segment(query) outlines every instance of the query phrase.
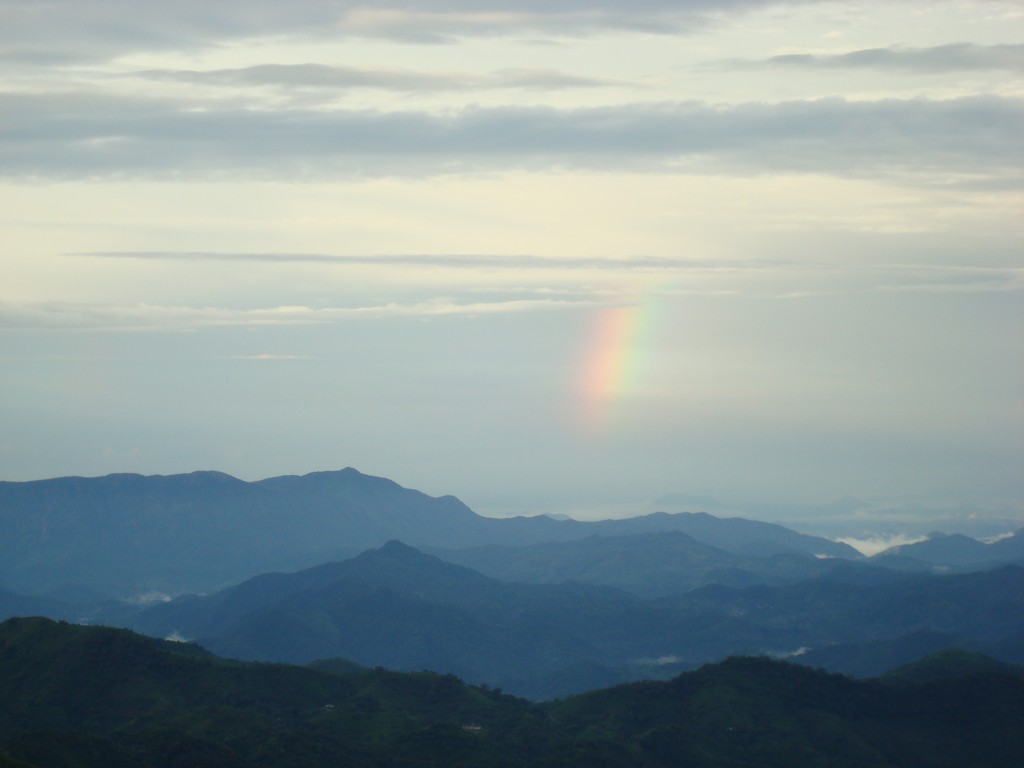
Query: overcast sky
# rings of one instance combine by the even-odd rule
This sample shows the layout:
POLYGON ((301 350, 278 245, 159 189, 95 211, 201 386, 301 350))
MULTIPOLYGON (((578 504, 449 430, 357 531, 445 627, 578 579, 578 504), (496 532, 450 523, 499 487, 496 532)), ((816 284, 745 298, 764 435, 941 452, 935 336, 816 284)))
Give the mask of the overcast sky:
POLYGON ((1024 4, 1011 0, 780 3, 769 0, 412 0, 385 2, 233 0, 0 0, 0 479, 217 469, 247 479, 352 466, 434 495, 452 493, 484 514, 568 512, 584 516, 650 511, 652 500, 675 494, 774 504, 825 504, 841 497, 1024 510, 1024 173, 1024 4))

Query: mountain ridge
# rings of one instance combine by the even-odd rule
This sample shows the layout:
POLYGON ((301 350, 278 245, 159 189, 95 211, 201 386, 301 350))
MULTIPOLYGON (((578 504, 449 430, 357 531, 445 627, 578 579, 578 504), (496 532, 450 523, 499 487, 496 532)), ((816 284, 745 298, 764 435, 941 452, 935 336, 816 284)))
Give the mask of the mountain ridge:
POLYGON ((651 600, 606 586, 575 583, 531 584, 499 581, 395 541, 351 559, 289 574, 266 574, 205 598, 185 598, 150 607, 126 619, 125 626, 161 637, 173 635, 195 640, 219 654, 240 659, 301 663, 341 656, 367 666, 381 665, 402 670, 433 669, 536 698, 557 696, 632 679, 658 677, 732 654, 795 654, 800 648, 821 649, 817 657, 829 659, 829 646, 888 642, 913 632, 932 631, 995 649, 1005 641, 1012 655, 1016 636, 1024 631, 1024 569, 1013 566, 976 573, 948 576, 887 571, 872 580, 840 573, 776 587, 764 585, 743 588, 714 585, 651 600))
POLYGON ((0 484, 0 579, 13 590, 43 592, 73 584, 120 597, 156 590, 170 594, 216 590, 259 573, 298 569, 345 558, 397 538, 419 547, 460 548, 490 544, 531 544, 600 535, 694 529, 716 546, 861 558, 853 548, 772 524, 684 513, 595 522, 559 521, 545 516, 502 519, 481 517, 454 496, 432 497, 389 480, 349 469, 284 476, 249 482, 219 472, 203 471, 177 475, 116 474, 95 478, 73 477, 0 484))
POLYGON ((929 566, 957 570, 963 570, 1017 563, 1024 563, 1024 529, 1020 529, 1010 535, 988 543, 960 534, 931 533, 925 540, 894 546, 881 552, 870 559, 881 564, 891 563, 898 564, 923 563, 929 566))
POLYGON ((973 766, 980 768, 1014 768, 1024 760, 1024 681, 1017 670, 956 652, 909 668, 882 681, 859 681, 767 658, 735 657, 668 680, 621 685, 542 704, 526 702, 490 688, 469 686, 453 676, 340 666, 339 673, 286 665, 231 662, 189 646, 142 637, 128 631, 27 618, 0 622, 0 764, 52 768, 179 768, 184 765, 226 768, 273 765, 283 768, 411 768, 425 765, 494 768, 671 768, 682 766, 785 768, 798 765, 862 768, 973 766))

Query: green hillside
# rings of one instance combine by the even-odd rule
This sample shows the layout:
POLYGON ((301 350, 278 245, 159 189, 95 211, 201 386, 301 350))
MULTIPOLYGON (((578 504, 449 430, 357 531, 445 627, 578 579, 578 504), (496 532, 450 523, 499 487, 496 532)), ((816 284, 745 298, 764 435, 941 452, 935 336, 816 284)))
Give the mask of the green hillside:
POLYGON ((339 665, 337 673, 294 666, 223 661, 191 646, 149 639, 124 630, 70 625, 34 618, 0 623, 0 756, 0 768, 19 766, 15 760, 44 768, 305 766, 483 766, 613 766, 655 768, 682 766, 878 766, 967 766, 1000 768, 1024 764, 1024 682, 1015 670, 1005 671, 971 657, 946 656, 943 675, 864 682, 763 658, 734 658, 667 681, 629 684, 539 705, 484 687, 470 687, 451 675, 393 672, 339 665))

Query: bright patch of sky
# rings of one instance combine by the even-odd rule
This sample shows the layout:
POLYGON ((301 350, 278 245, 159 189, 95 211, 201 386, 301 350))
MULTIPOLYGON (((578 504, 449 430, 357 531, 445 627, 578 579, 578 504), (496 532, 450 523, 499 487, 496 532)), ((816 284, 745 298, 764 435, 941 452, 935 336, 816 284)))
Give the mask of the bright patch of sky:
POLYGON ((484 514, 642 512, 666 493, 708 495, 739 503, 822 504, 846 495, 999 510, 1000 521, 1024 513, 1024 410, 1021 137, 1024 132, 1024 6, 1007 0, 867 2, 463 2, 459 1, 143 3, 122 0, 0 1, 0 265, 0 477, 11 480, 126 471, 162 473, 214 468, 247 478, 352 466, 434 494, 453 493, 484 514))

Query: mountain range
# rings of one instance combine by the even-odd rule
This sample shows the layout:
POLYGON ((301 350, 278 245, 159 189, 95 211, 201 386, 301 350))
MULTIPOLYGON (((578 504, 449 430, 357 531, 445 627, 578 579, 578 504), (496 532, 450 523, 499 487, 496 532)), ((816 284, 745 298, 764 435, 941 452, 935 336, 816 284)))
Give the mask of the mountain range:
POLYGON ((286 665, 250 664, 223 660, 193 646, 147 638, 122 630, 55 623, 44 619, 12 619, 0 624, 0 767, 5 768, 208 768, 352 766, 356 768, 412 768, 416 766, 476 766, 480 768, 674 768, 683 764, 700 768, 822 766, 833 768, 945 767, 1010 768, 1024 762, 1024 681, 1021 670, 975 654, 941 653, 874 681, 862 682, 765 658, 734 658, 665 681, 621 685, 540 705, 484 687, 468 686, 453 675, 396 672, 345 665, 336 672, 286 665))
POLYGON ((908 567, 912 569, 926 567, 957 571, 965 571, 1024 561, 1024 530, 987 543, 959 534, 947 535, 936 531, 923 540, 910 544, 894 546, 875 556, 876 562, 887 567, 908 567))
MULTIPOLYGON (((586 538, 521 546, 496 545, 454 550, 434 548, 428 550, 447 561, 463 565, 503 581, 541 584, 574 582, 615 587, 643 597, 657 597, 682 593, 711 583, 740 587, 762 584, 780 585, 847 571, 867 572, 873 570, 862 561, 835 557, 821 557, 794 550, 782 551, 768 545, 762 555, 753 543, 734 541, 730 551, 704 542, 678 529, 659 532, 624 535, 593 535, 586 538)), ((729 529, 737 520, 719 520, 722 529, 729 529)), ((691 521, 704 519, 692 516, 691 521)))
POLYGON ((170 594, 216 590, 263 572, 294 570, 348 557, 396 538, 414 546, 454 549, 496 544, 525 545, 598 536, 680 531, 708 544, 742 556, 799 553, 856 559, 861 556, 847 545, 798 533, 778 525, 740 519, 721 519, 703 513, 655 514, 637 518, 587 523, 541 516, 496 519, 479 516, 451 495, 437 498, 350 469, 246 482, 215 471, 168 476, 112 475, 95 478, 70 477, 26 482, 0 482, 0 584, 14 591, 43 594, 73 586, 120 598, 136 597, 153 591, 170 594))
POLYGON ((956 647, 984 652, 1004 661, 1024 661, 1024 537, 1015 534, 988 545, 962 536, 934 537, 867 559, 848 546, 767 523, 688 512, 588 523, 546 517, 491 519, 479 516, 453 497, 433 497, 350 469, 247 483, 219 473, 145 477, 132 474, 0 484, 0 617, 33 615, 131 628, 158 637, 187 637, 228 658, 292 663, 356 663, 408 671, 427 669, 541 700, 637 679, 660 679, 735 654, 768 654, 854 675, 876 675, 936 651, 956 647))
POLYGON ((889 641, 924 631, 943 633, 958 640, 992 644, 1024 635, 1024 568, 1010 566, 985 572, 953 575, 908 574, 856 566, 783 586, 730 587, 715 585, 651 600, 610 587, 576 583, 534 584, 503 582, 421 552, 397 541, 347 560, 289 574, 266 574, 206 597, 187 597, 147 608, 128 618, 127 626, 147 634, 187 638, 230 658, 307 664, 318 659, 344 657, 365 665, 411 671, 421 669, 452 672, 474 683, 487 683, 533 699, 565 695, 631 679, 664 676, 736 653, 785 655, 842 644, 889 641))

